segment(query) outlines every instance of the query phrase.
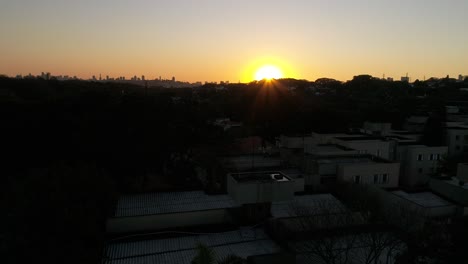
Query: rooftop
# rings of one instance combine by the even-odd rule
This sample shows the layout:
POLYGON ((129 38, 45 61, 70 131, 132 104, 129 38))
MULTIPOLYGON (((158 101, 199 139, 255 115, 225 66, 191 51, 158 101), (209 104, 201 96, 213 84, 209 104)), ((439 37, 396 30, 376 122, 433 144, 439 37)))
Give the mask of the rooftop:
POLYGON ((392 191, 393 194, 426 208, 435 207, 451 206, 451 203, 431 192, 408 193, 402 190, 392 191))
POLYGON ((290 181, 292 180, 281 172, 275 171, 268 171, 266 172, 253 172, 239 173, 231 174, 232 177, 238 182, 285 182, 290 181))
POLYGON ((123 196, 118 200, 114 217, 123 217, 149 215, 184 212, 210 210, 215 209, 230 208, 238 206, 230 196, 226 195, 208 195, 201 191, 192 191, 188 192, 153 193, 151 193, 123 196))
POLYGON ((343 156, 345 155, 330 156, 324 157, 326 156, 318 156, 316 159, 317 163, 323 164, 332 163, 341 163, 339 164, 346 163, 384 163, 385 161, 376 157, 373 157, 369 155, 364 155, 360 154, 362 155, 353 155, 343 156))
POLYGON ((226 167, 236 170, 250 170, 256 168, 269 168, 280 167, 283 161, 279 158, 260 155, 243 155, 241 156, 237 156, 227 157, 221 158, 226 167))
POLYGON ((341 152, 342 153, 353 152, 357 151, 356 150, 342 146, 334 144, 321 144, 317 145, 309 145, 307 149, 308 152, 319 153, 341 152))
POLYGON ((452 178, 448 180, 443 180, 447 183, 455 186, 461 188, 468 190, 468 183, 464 183, 464 185, 460 185, 459 182, 461 181, 457 178, 452 177, 452 178))
POLYGON ((183 264, 190 263, 197 253, 196 248, 197 243, 201 243, 213 249, 218 260, 223 258, 230 254, 234 254, 244 258, 251 256, 271 254, 280 252, 280 247, 273 242, 261 229, 245 229, 238 230, 221 233, 207 234, 155 240, 150 240, 130 242, 112 243, 107 245, 105 249, 104 260, 104 264, 127 264, 166 263, 183 264))
POLYGON ((336 139, 346 141, 365 141, 376 140, 381 141, 383 140, 379 137, 363 136, 357 136, 353 137, 336 137, 336 139))
POLYGON ((336 213, 343 212, 346 207, 337 199, 333 195, 329 194, 315 194, 313 195, 309 195, 295 196, 293 200, 276 202, 273 202, 271 206, 271 213, 274 218, 284 218, 295 217, 306 214, 309 215, 318 215, 328 213, 336 213))

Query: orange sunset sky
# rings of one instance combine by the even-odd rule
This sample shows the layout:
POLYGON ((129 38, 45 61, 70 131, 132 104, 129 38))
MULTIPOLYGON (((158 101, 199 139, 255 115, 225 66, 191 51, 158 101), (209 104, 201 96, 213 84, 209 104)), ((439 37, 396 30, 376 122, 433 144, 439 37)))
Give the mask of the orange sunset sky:
POLYGON ((0 73, 9 75, 50 72, 54 75, 76 75, 82 78, 89 78, 93 75, 124 76, 128 77, 145 75, 147 79, 176 77, 180 81, 216 81, 247 82, 254 79, 256 71, 263 65, 274 65, 282 71, 284 77, 314 80, 321 77, 329 77, 344 81, 358 74, 369 74, 379 77, 383 75, 397 79, 409 72, 412 80, 433 77, 468 75, 468 34, 466 34, 468 1, 457 0, 443 1, 430 0, 394 1, 378 0, 297 0, 291 1, 259 0, 240 0, 236 1, 220 0, 138 0, 132 1, 112 0, 90 1, 46 0, 42 1, 24 0, 7 0, 2 2, 0 10, 0 73))

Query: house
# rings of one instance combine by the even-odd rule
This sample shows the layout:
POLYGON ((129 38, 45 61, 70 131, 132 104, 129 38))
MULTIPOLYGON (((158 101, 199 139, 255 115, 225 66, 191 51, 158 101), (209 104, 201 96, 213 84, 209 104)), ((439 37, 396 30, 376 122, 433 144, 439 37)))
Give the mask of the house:
POLYGON ((423 132, 426 124, 429 118, 428 116, 409 116, 411 117, 407 118, 403 126, 403 129, 413 132, 423 132))
POLYGON ((240 219, 242 223, 257 223, 266 219, 270 216, 271 206, 272 202, 292 200, 295 192, 300 192, 304 190, 304 180, 300 178, 293 179, 278 171, 265 171, 263 172, 232 173, 227 175, 227 192, 237 204, 241 205, 241 214, 242 218, 240 219))
POLYGON ((316 190, 325 189, 326 185, 338 182, 353 182, 359 184, 373 184, 385 188, 398 187, 400 163, 392 162, 375 156, 364 154, 353 154, 351 155, 310 155, 306 156, 305 167, 305 185, 311 187, 316 190))
POLYGON ((463 123, 451 123, 445 128, 446 140, 446 144, 448 147, 448 157, 461 157, 468 154, 468 125, 463 123))
POLYGON ((429 181, 430 177, 436 173, 440 165, 440 161, 445 157, 448 151, 448 147, 444 146, 429 146, 410 143, 405 143, 399 142, 396 147, 396 160, 400 162, 401 166, 400 181, 400 185, 411 186, 419 186, 426 185, 429 181))

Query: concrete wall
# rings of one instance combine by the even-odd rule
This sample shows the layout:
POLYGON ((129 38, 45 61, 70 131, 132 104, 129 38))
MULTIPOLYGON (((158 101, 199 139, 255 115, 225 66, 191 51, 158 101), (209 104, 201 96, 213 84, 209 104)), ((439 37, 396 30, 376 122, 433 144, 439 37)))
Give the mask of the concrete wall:
POLYGON ((438 147, 430 147, 423 145, 411 145, 400 147, 401 156, 400 156, 402 167, 400 181, 401 185, 410 186, 426 185, 429 181, 431 175, 437 171, 438 165, 443 156, 447 153, 448 149, 446 146, 438 147), (422 155, 422 160, 418 160, 418 155, 422 155), (438 154, 439 159, 440 160, 436 159, 438 154), (432 161, 431 158, 431 154, 433 156, 432 161))
POLYGON ((468 149, 465 149, 465 147, 468 147, 468 140, 465 139, 465 136, 468 136, 468 128, 466 129, 447 129, 446 132, 446 143, 448 147, 448 153, 449 157, 456 157, 468 153, 468 149))
POLYGON ((255 181, 239 182, 230 175, 228 175, 227 187, 228 193, 236 202, 240 204, 261 203, 265 203, 292 199, 294 195, 295 189, 295 183, 293 180, 281 182, 275 181, 255 181))
POLYGON ((337 179, 340 182, 353 182, 354 176, 359 175, 361 176, 361 184, 365 184, 374 185, 385 188, 393 188, 398 186, 399 182, 399 177, 400 163, 356 163, 354 164, 342 164, 338 166, 338 170, 337 179), (380 180, 383 174, 387 174, 388 179, 387 183, 382 183, 380 180), (374 184, 374 175, 378 175, 378 182, 374 184))
POLYGON ((385 159, 390 159, 393 155, 390 141, 374 140, 354 140, 350 141, 342 140, 336 140, 335 143, 342 146, 361 151, 361 153, 374 155, 375 156, 381 157, 385 159))
POLYGON ((141 216, 127 217, 114 217, 107 219, 106 227, 106 231, 110 233, 126 233, 148 231, 158 230, 170 228, 190 226, 215 224, 226 223, 231 223, 231 218, 227 209, 214 209, 216 210, 196 211, 192 212, 176 213, 141 216))
POLYGON ((468 183, 468 163, 460 163, 459 165, 458 163, 457 174, 457 178, 468 183))
POLYGON ((391 130, 391 123, 381 123, 369 122, 365 122, 363 125, 363 129, 365 133, 369 134, 378 135, 388 135, 391 130))
POLYGON ((297 136, 281 136, 280 138, 279 147, 284 148, 296 148, 303 149, 305 145, 313 141, 311 136, 303 136, 305 137, 297 136))

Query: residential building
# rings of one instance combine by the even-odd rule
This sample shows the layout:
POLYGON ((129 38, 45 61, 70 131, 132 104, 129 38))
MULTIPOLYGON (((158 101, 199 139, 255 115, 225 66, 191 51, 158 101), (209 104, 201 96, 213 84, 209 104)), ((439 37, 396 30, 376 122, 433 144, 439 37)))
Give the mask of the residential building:
POLYGON ((435 146, 435 147, 410 143, 403 143, 399 142, 396 147, 396 160, 401 163, 400 184, 407 186, 420 186, 425 185, 429 182, 430 176, 436 174, 440 165, 440 161, 446 156, 448 149, 446 146, 435 146))
POLYGON ((391 123, 370 122, 369 122, 365 122, 361 131, 366 134, 377 136, 384 136, 388 135, 391 131, 391 123))
POLYGON ((411 117, 407 118, 403 126, 403 129, 408 131, 415 132, 423 132, 426 124, 429 117, 427 116, 409 116, 411 117))
POLYGON ((333 140, 334 143, 348 148, 358 150, 362 154, 369 154, 386 159, 390 159, 393 155, 393 150, 391 146, 391 142, 378 137, 367 136, 347 137, 335 137, 333 140))
POLYGON ((295 192, 303 191, 303 186, 296 186, 293 179, 290 178, 280 172, 274 171, 268 172, 256 172, 236 173, 228 174, 227 183, 227 190, 229 195, 239 204, 248 204, 269 203, 277 201, 289 200, 293 198, 295 192))
POLYGON ((245 224, 250 223, 257 223, 266 219, 270 216, 271 206, 272 202, 284 201, 291 200, 294 196, 294 192, 300 192, 304 190, 304 183, 303 179, 292 179, 280 172, 272 171, 268 172, 253 172, 228 174, 227 179, 227 192, 234 200, 238 204, 242 205, 241 212, 242 218, 241 222, 245 224))
POLYGON ((324 156, 310 155, 306 156, 305 165, 305 185, 318 190, 326 188, 326 185, 338 182, 353 182, 357 184, 371 184, 386 188, 398 187, 400 163, 390 161, 370 155, 362 154, 356 155, 336 155, 324 156))
POLYGON ((461 123, 450 123, 450 126, 445 127, 446 135, 446 144, 448 147, 448 157, 461 157, 468 154, 468 125, 461 123))

